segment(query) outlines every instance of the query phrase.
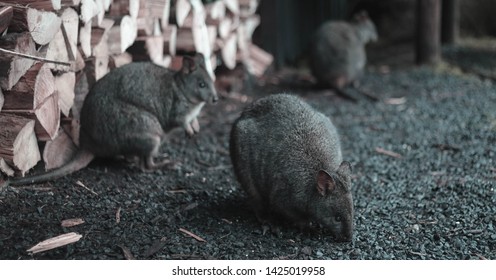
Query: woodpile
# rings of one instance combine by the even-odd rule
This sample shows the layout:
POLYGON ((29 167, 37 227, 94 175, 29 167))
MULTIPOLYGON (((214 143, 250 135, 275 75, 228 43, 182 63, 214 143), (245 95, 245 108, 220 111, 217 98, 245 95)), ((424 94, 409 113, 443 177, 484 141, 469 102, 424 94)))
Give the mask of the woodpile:
POLYGON ((93 84, 112 69, 137 60, 150 60, 162 66, 177 69, 181 67, 182 55, 198 52, 205 56, 207 69, 215 80, 215 70, 221 63, 228 69, 233 69, 238 65, 244 65, 249 74, 260 77, 272 62, 272 56, 253 44, 251 40, 254 31, 260 22, 259 16, 255 13, 260 0, 97 0, 30 0, 0 1, 0 170, 9 176, 24 175, 43 158, 47 169, 62 165, 77 141, 79 110, 86 94, 93 84), (41 154, 39 142, 44 142, 45 150, 41 154))

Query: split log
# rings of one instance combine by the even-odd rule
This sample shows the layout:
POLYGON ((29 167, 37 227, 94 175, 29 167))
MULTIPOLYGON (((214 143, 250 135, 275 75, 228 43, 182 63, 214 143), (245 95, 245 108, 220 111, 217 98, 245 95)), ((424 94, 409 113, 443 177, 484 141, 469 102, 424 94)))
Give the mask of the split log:
POLYGON ((253 15, 244 19, 241 24, 244 26, 245 32, 245 40, 251 42, 251 39, 255 30, 259 25, 261 20, 259 15, 253 15))
POLYGON ((120 67, 133 61, 133 57, 127 52, 123 52, 125 53, 110 56, 109 61, 109 70, 120 67))
POLYGON ((47 64, 37 63, 31 67, 13 88, 9 91, 5 91, 5 97, 4 110, 9 112, 21 110, 34 110, 40 106, 46 99, 54 93, 55 89, 55 85, 54 78, 47 64))
POLYGON ((104 32, 102 40, 93 49, 93 57, 94 69, 95 81, 97 81, 109 72, 109 45, 108 34, 104 32))
POLYGON ((35 132, 37 137, 39 141, 44 141, 53 140, 57 135, 60 125, 60 110, 58 104, 59 100, 57 90, 51 96, 47 98, 43 104, 32 112, 26 112, 24 115, 36 120, 35 125, 35 132))
POLYGON ((192 52, 196 51, 195 46, 194 37, 192 28, 177 28, 176 43, 176 49, 185 52, 192 52))
POLYGON ((249 62, 247 66, 247 71, 257 77, 262 76, 268 67, 272 64, 273 60, 273 56, 260 48, 254 44, 250 43, 248 48, 249 50, 249 62))
POLYGON ((232 14, 237 15, 239 14, 240 10, 239 4, 238 0, 223 0, 224 3, 226 7, 232 14))
MULTIPOLYGON (((0 56, 0 86, 5 89, 10 90, 19 80, 34 63, 34 60, 18 56, 8 53, 3 53, 0 56)), ((36 55, 35 44, 29 33, 11 33, 11 34, 4 35, 0 41, 0 48, 18 53, 32 55, 36 55)))
POLYGON ((145 39, 145 47, 151 61, 156 64, 160 66, 163 61, 164 53, 164 40, 162 36, 150 36, 145 39))
POLYGON ((226 16, 226 9, 225 5, 223 1, 217 1, 206 4, 205 7, 207 14, 207 18, 206 23, 212 25, 218 25, 221 19, 225 18, 226 16))
POLYGON ((78 72, 84 69, 85 65, 85 62, 83 57, 82 50, 79 48, 78 47, 76 54, 76 59, 74 65, 75 65, 74 72, 78 72))
POLYGON ((9 27, 10 30, 16 32, 24 32, 28 31, 36 44, 45 45, 52 41, 57 32, 60 30, 61 20, 55 13, 48 11, 40 10, 32 8, 27 8, 15 5, 13 18, 9 27))
POLYGON ((224 64, 228 69, 234 69, 236 65, 236 55, 237 47, 236 45, 237 37, 235 33, 231 33, 229 37, 223 41, 223 44, 221 48, 221 57, 224 64))
POLYGON ((96 2, 93 0, 81 0, 80 13, 80 18, 82 22, 84 25, 91 24, 91 21, 93 17, 97 16, 100 11, 100 9, 96 2))
POLYGON ((118 19, 117 19, 113 27, 108 31, 109 50, 110 54, 119 54, 125 52, 127 48, 133 44, 137 36, 137 28, 135 19, 129 16, 124 16, 118 19))
POLYGON ((220 38, 225 39, 230 35, 232 29, 233 23, 233 19, 230 17, 225 17, 219 21, 218 30, 218 34, 220 38))
POLYGON ((81 47, 82 52, 86 58, 90 57, 92 54, 91 39, 92 41, 92 27, 91 23, 86 23, 88 24, 82 24, 79 31, 79 43, 81 47))
POLYGON ((105 14, 105 4, 104 0, 94 0, 98 10, 97 14, 92 18, 93 25, 100 26, 104 18, 105 14))
POLYGON ((68 134, 61 128, 56 138, 52 140, 46 142, 43 152, 43 158, 45 165, 46 170, 57 168, 64 165, 72 159, 78 149, 72 140, 69 134, 68 134))
POLYGON ((176 55, 177 41, 177 27, 174 25, 167 25, 163 30, 163 35, 164 48, 163 46, 164 53, 169 54, 173 56, 176 55))
POLYGON ((13 16, 13 8, 10 6, 0 7, 0 34, 4 32, 8 27, 9 26, 13 16))
POLYGON ((148 0, 147 2, 149 6, 150 12, 150 16, 152 17, 159 18, 161 21, 161 25, 162 29, 165 29, 169 24, 170 13, 171 7, 171 0, 148 0))
POLYGON ((137 18, 142 4, 143 6, 145 1, 135 0, 121 0, 119 1, 115 1, 111 4, 109 12, 109 15, 113 17, 120 17, 118 16, 128 15, 135 19, 137 18), (142 2, 144 3, 139 3, 142 2))
POLYGON ((69 72, 63 73, 54 77, 55 88, 58 92, 59 102, 58 100, 60 110, 65 116, 69 116, 70 110, 74 103, 74 99, 75 95, 74 91, 76 79, 76 76, 74 72, 69 72))
POLYGON ((41 159, 41 157, 34 131, 35 121, 27 118, 15 115, 2 113, 0 116, 0 126, 2 129, 0 132, 0 157, 8 164, 12 167, 20 170, 23 176, 30 169, 41 159))
POLYGON ((73 71, 75 67, 75 62, 76 58, 79 17, 77 13, 72 8, 66 8, 61 16, 62 22, 60 30, 55 36, 53 40, 49 43, 46 56, 47 59, 73 63, 72 67, 64 65, 52 63, 48 64, 50 68, 59 71, 73 71))
POLYGON ((258 0, 238 0, 239 4, 240 16, 243 17, 247 17, 252 15, 255 14, 256 11, 259 3, 258 4, 258 0))
POLYGON ((187 0, 178 0, 175 2, 174 11, 174 16, 176 24, 180 27, 182 27, 186 18, 190 12, 192 8, 191 3, 187 0))
POLYGON ((215 76, 212 65, 210 59, 212 53, 212 49, 210 45, 209 33, 205 22, 206 16, 206 12, 201 0, 190 0, 193 9, 194 21, 194 26, 193 33, 196 51, 204 56, 205 60, 205 67, 211 78, 215 81, 215 76))

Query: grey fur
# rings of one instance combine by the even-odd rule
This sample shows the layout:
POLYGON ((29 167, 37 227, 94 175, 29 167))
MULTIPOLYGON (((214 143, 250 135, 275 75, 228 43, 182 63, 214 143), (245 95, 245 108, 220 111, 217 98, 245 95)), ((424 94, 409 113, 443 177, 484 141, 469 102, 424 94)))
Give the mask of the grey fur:
POLYGON ((337 89, 341 89, 350 83, 360 78, 366 63, 365 43, 377 40, 378 35, 374 24, 369 18, 366 12, 362 12, 355 15, 351 22, 337 21, 332 21, 326 22, 317 30, 312 39, 310 50, 310 64, 312 73, 319 83, 330 86, 337 89))
POLYGON ((350 164, 342 161, 340 142, 336 129, 328 117, 317 111, 297 97, 285 94, 279 94, 262 98, 246 108, 233 125, 230 137, 230 153, 236 177, 249 196, 257 216, 261 221, 278 214, 300 225, 308 225, 310 221, 315 221, 328 228, 338 241, 348 241, 352 239, 353 225, 353 205, 350 187, 350 164))
POLYGON ((12 180, 5 182, 11 185, 20 185, 38 183, 55 179, 83 168, 89 164, 94 157, 113 157, 121 155, 128 157, 139 157, 142 169, 149 170, 161 167, 170 161, 155 162, 154 158, 158 155, 160 146, 165 139, 165 134, 172 129, 179 126, 183 127, 188 135, 192 135, 200 131, 197 117, 201 109, 206 102, 216 102, 218 98, 213 82, 205 68, 204 58, 200 53, 194 57, 185 57, 181 71, 175 72, 148 62, 132 63, 113 70, 97 82, 85 98, 81 111, 80 120, 80 136, 79 140, 80 148, 75 157, 67 164, 58 169, 41 174, 12 180))

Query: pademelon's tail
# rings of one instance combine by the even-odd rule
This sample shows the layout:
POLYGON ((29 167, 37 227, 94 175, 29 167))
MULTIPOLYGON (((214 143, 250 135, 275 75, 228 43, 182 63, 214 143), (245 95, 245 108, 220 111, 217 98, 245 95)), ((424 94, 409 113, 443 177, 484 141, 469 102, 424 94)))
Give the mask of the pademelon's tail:
POLYGON ((94 156, 91 152, 84 150, 78 150, 73 158, 66 164, 56 169, 43 173, 25 177, 21 178, 15 178, 10 180, 6 180, 3 184, 0 184, 2 188, 10 185, 13 186, 17 186, 42 183, 53 180, 64 176, 72 173, 81 169, 85 167, 93 160, 94 156))

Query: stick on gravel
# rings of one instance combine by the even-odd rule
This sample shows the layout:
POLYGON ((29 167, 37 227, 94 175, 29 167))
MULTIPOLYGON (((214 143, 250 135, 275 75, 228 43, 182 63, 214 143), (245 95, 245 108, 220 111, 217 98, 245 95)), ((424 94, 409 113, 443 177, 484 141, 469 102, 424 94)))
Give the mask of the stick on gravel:
POLYGON ((63 234, 43 241, 37 244, 31 248, 26 251, 29 253, 34 254, 50 250, 67 245, 73 243, 77 242, 83 236, 74 232, 70 232, 70 233, 63 234))

